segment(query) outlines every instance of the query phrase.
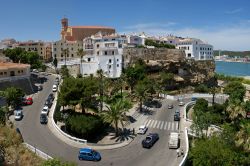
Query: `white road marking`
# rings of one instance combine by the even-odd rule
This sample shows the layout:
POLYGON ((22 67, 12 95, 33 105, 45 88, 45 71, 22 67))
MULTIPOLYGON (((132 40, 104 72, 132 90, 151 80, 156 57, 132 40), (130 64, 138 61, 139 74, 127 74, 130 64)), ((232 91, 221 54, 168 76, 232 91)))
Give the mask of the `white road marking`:
POLYGON ((154 124, 153 128, 156 128, 157 122, 157 120, 155 120, 155 124, 154 124))
POLYGON ((147 121, 145 125, 148 126, 150 126, 151 120, 151 119, 147 121))
POLYGON ((161 130, 162 128, 163 130, 164 122, 163 120, 160 128, 161 130))
POLYGON ((168 130, 170 130, 171 124, 171 122, 169 122, 168 125, 168 130))
POLYGON ((175 123, 174 121, 172 124, 172 131, 174 131, 174 127, 175 123))
POLYGON ((157 121, 159 122, 157 126, 157 128, 159 128, 161 123, 161 121, 157 121))
POLYGON ((178 130, 179 123, 177 121, 176 124, 176 130, 178 130))
POLYGON ((167 126, 168 122, 166 121, 165 123, 164 130, 168 129, 167 128, 167 126))

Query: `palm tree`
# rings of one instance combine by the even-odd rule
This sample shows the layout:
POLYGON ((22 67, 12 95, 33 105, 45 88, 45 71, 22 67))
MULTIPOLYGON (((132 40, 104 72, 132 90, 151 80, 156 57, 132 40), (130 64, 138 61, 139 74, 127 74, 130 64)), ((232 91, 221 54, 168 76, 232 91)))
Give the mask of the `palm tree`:
POLYGON ((127 121, 125 113, 128 111, 128 102, 126 101, 122 101, 120 100, 118 101, 110 106, 111 107, 107 107, 108 109, 108 111, 102 112, 102 114, 101 115, 105 123, 106 122, 114 125, 116 133, 116 137, 117 135, 118 137, 119 131, 118 123, 120 122, 123 128, 123 121, 127 121))
POLYGON ((244 120, 240 122, 240 129, 237 133, 236 136, 236 140, 235 142, 237 147, 242 147, 244 151, 249 152, 250 152, 250 123, 246 120, 244 120))
POLYGON ((209 93, 212 94, 212 105, 214 106, 215 101, 215 97, 216 93, 220 92, 220 89, 217 87, 214 86, 209 89, 209 93))
POLYGON ((97 74, 99 81, 99 89, 100 103, 100 110, 102 113, 103 107, 103 98, 104 92, 103 81, 104 73, 102 69, 98 69, 100 70, 97 70, 97 74))
POLYGON ((246 116, 245 105, 244 107, 244 102, 239 101, 241 100, 236 99, 235 101, 231 101, 230 99, 228 107, 226 109, 227 114, 228 112, 229 118, 229 119, 233 121, 238 120, 238 119, 246 116))
POLYGON ((85 57, 86 53, 83 49, 78 49, 77 54, 77 55, 81 57, 80 58, 81 68, 82 66, 82 59, 84 55, 85 57))
POLYGON ((65 67, 66 65, 66 57, 70 56, 69 55, 69 49, 67 48, 65 49, 63 49, 63 53, 65 60, 65 67))
POLYGON ((135 88, 135 94, 138 99, 139 97, 139 107, 140 109, 138 110, 142 111, 142 106, 143 102, 147 97, 148 93, 147 95, 148 88, 147 86, 143 81, 139 81, 135 88))

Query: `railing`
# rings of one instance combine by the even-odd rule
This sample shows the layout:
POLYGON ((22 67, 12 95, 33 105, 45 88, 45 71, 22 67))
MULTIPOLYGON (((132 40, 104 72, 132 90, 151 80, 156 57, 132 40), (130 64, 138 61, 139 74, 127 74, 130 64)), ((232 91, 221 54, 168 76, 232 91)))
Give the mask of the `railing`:
POLYGON ((83 139, 78 139, 80 138, 73 137, 66 133, 61 130, 56 124, 54 120, 54 114, 56 107, 55 107, 57 103, 57 92, 56 94, 55 101, 56 101, 54 105, 53 104, 52 112, 52 116, 51 118, 53 127, 63 136, 69 138, 69 139, 74 141, 80 143, 86 144, 87 142, 87 140, 83 139))
POLYGON ((13 81, 21 79, 27 79, 31 76, 29 75, 22 75, 20 76, 12 76, 1 78, 0 77, 0 82, 9 81, 13 81))
POLYGON ((52 157, 45 153, 33 146, 27 143, 23 143, 25 146, 37 155, 46 160, 50 159, 54 159, 52 157))

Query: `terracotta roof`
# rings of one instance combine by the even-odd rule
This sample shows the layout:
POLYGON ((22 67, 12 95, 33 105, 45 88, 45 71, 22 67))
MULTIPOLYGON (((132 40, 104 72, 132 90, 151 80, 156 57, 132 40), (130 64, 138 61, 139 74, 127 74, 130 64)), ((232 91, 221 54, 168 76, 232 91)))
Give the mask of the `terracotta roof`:
POLYGON ((110 29, 114 30, 115 29, 111 27, 99 26, 68 26, 72 28, 76 28, 89 29, 110 29))
POLYGON ((30 67, 30 65, 28 64, 15 63, 7 62, 0 62, 0 69, 4 69, 15 68, 23 68, 30 67))

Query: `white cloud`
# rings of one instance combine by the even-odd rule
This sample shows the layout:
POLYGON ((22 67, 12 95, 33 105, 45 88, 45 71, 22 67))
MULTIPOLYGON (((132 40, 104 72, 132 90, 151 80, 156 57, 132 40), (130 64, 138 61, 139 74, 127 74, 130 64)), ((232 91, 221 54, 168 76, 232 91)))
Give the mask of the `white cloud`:
POLYGON ((243 8, 236 8, 238 9, 234 9, 229 11, 224 12, 227 14, 234 14, 239 13, 243 11, 243 8))
MULTIPOLYGON (((243 22, 236 24, 238 26, 228 26, 222 27, 215 29, 214 27, 210 28, 206 27, 207 28, 191 28, 187 27, 175 29, 171 27, 167 28, 155 26, 146 26, 142 27, 141 25, 145 25, 143 24, 137 24, 141 26, 139 26, 135 25, 133 30, 133 28, 128 29, 121 33, 141 32, 145 32, 146 34, 159 36, 162 35, 168 35, 170 34, 183 37, 189 37, 198 38, 213 45, 214 49, 233 50, 237 51, 250 50, 250 24, 249 20, 245 20, 243 24, 243 22), (136 27, 140 27, 141 28, 136 28, 136 27)), ((151 24, 144 24, 147 25, 153 25, 151 24)))

